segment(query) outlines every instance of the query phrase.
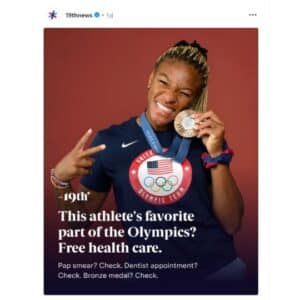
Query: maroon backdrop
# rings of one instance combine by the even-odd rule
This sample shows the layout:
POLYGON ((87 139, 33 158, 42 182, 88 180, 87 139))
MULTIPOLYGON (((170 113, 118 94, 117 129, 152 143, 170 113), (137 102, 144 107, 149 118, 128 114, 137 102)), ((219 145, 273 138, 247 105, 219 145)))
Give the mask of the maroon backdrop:
MULTIPOLYGON (((245 203, 245 214, 241 231, 236 236, 236 243, 239 254, 247 263, 251 273, 255 275, 257 266, 257 237, 258 193, 257 189, 258 177, 257 162, 258 147, 257 143, 258 125, 258 29, 45 29, 45 210, 46 226, 45 231, 47 242, 55 252, 57 240, 56 236, 57 222, 56 205, 49 181, 49 171, 63 155, 68 152, 83 133, 90 127, 95 131, 123 121, 134 115, 139 115, 146 105, 146 97, 147 81, 155 60, 165 50, 178 41, 184 39, 191 41, 195 39, 208 49, 208 60, 210 67, 208 107, 216 112, 225 123, 227 140, 236 153, 232 165, 232 170, 243 195, 245 203)), ((111 196, 106 208, 114 208, 114 200, 111 196)))

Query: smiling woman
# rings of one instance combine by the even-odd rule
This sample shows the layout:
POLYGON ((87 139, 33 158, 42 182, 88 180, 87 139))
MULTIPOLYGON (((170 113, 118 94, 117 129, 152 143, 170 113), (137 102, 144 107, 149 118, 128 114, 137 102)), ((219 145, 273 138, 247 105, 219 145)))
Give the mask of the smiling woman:
POLYGON ((208 66, 206 62, 207 56, 206 57, 207 50, 196 43, 189 44, 185 41, 180 41, 175 46, 170 48, 157 59, 154 69, 150 76, 148 83, 148 102, 147 117, 153 128, 157 130, 164 130, 173 121, 175 116, 182 110, 191 106, 193 109, 204 112, 207 99, 207 92, 206 88, 208 76, 208 66))
POLYGON ((191 106, 195 98, 198 96, 201 84, 201 78, 193 66, 189 65, 185 62, 179 60, 167 59, 158 66, 150 75, 148 86, 148 105, 146 114, 149 122, 150 122, 152 127, 156 130, 163 130, 169 127, 177 114, 181 111, 191 106))
MULTIPOLYGON (((124 231, 129 247, 129 261, 133 262, 192 263, 199 267, 189 271, 181 270, 175 273, 163 270, 159 272, 160 286, 155 288, 154 293, 166 292, 171 279, 181 282, 183 292, 191 289, 199 291, 205 289, 205 279, 225 268, 227 272, 225 277, 214 276, 218 281, 243 280, 245 273, 244 263, 238 258, 234 245, 233 235, 239 230, 243 213, 243 203, 241 195, 230 171, 229 164, 233 153, 226 144, 224 123, 213 111, 206 111, 208 74, 207 51, 196 42, 191 43, 180 41, 161 55, 156 61, 148 81, 148 99, 146 111, 140 115, 118 125, 114 125, 98 132, 90 148, 84 148, 93 131, 88 130, 69 153, 59 161, 52 172, 54 188, 60 208, 90 214, 99 212, 111 188, 113 189, 118 211, 123 214, 134 214, 142 216, 142 219, 135 218, 130 222, 123 222, 124 231), (174 129, 174 118, 187 108, 193 111, 184 125, 188 124, 194 132, 193 138, 185 138, 178 135, 174 129), (81 175, 81 192, 88 192, 88 201, 65 202, 62 195, 72 192, 71 181, 81 175), (150 236, 145 240, 142 233, 133 236, 132 231, 136 228, 141 228, 141 232, 163 232, 162 236, 150 236), (162 219, 150 222, 146 219, 152 211, 162 216, 172 216, 171 221, 162 219), (193 217, 182 219, 177 217, 180 214, 193 217), (148 251, 136 251, 137 247, 148 251)), ((152 284, 145 280, 139 288, 144 291, 153 290, 152 284)), ((138 288, 133 284, 123 288, 129 292, 133 287, 138 288)), ((238 287, 235 281, 234 286, 238 287)))

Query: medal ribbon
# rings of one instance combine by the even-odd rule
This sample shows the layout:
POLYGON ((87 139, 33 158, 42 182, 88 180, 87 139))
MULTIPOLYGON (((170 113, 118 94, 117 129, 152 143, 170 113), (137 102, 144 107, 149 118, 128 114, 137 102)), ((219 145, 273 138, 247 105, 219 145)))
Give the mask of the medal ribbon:
POLYGON ((191 141, 191 139, 184 138, 180 137, 176 132, 176 134, 168 150, 164 152, 162 147, 155 133, 146 117, 145 113, 144 112, 141 116, 141 127, 145 137, 148 143, 154 152, 159 155, 166 157, 170 157, 176 161, 180 163, 182 163, 185 159, 188 153, 191 141))

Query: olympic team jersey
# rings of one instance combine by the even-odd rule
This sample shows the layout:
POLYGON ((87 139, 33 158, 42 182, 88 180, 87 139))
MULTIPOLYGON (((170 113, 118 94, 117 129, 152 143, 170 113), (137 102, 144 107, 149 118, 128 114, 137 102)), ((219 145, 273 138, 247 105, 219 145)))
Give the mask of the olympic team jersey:
MULTIPOLYGON (((145 138, 141 128, 134 117, 120 125, 114 125, 107 129, 99 131, 91 146, 106 144, 106 149, 96 154, 91 174, 81 179, 81 184, 88 188, 97 192, 108 192, 112 186, 118 211, 145 215, 146 211, 154 213, 193 213, 195 217, 193 222, 168 222, 164 221, 158 222, 144 222, 138 221, 122 223, 126 233, 130 227, 159 230, 161 232, 167 229, 178 233, 176 237, 150 237, 145 240, 145 236, 133 237, 126 236, 128 245, 140 244, 158 245, 162 253, 148 254, 135 254, 129 257, 131 261, 142 262, 187 263, 196 263, 198 277, 204 276, 224 266, 236 258, 232 235, 227 235, 213 214, 209 191, 209 187, 211 183, 210 171, 203 168, 201 154, 207 150, 200 139, 194 138, 191 143, 187 158, 181 163, 177 163, 169 158, 156 155, 150 147, 145 138), (177 236, 181 231, 181 237, 177 236)), ((173 128, 162 132, 155 132, 163 148, 168 149, 176 133, 173 128)))

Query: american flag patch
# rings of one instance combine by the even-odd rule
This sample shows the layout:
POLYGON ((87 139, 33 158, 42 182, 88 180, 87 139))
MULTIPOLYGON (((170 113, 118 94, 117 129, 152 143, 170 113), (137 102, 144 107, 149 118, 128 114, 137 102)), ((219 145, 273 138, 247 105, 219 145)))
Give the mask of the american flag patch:
POLYGON ((170 159, 161 159, 163 160, 148 161, 147 164, 147 170, 148 174, 153 175, 159 175, 171 173, 173 172, 172 164, 172 160, 170 159))

